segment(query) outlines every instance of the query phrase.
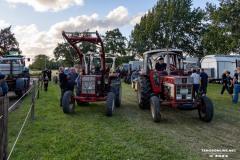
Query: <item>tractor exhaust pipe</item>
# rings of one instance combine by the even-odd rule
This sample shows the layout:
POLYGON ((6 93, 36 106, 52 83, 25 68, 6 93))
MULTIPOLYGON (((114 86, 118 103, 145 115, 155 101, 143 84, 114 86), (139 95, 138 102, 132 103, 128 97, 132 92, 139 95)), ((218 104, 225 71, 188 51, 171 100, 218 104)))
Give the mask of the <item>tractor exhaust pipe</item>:
POLYGON ((166 69, 169 76, 170 74, 170 58, 168 50, 168 47, 167 49, 167 66, 166 69))

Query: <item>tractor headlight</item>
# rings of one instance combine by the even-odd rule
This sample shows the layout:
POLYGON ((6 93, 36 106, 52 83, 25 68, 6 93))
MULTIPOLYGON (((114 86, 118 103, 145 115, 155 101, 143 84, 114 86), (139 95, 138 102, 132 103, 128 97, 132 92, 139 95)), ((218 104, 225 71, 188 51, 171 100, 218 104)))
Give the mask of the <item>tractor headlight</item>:
POLYGON ((178 100, 182 98, 182 96, 180 95, 176 95, 176 99, 178 100))
POLYGON ((187 94, 186 99, 192 99, 192 95, 188 95, 187 94))

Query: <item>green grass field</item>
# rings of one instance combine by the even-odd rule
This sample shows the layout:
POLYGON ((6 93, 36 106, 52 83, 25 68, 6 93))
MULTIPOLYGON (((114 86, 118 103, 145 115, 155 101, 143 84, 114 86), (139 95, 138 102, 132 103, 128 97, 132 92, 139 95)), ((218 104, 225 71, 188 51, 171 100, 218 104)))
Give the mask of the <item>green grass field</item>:
MULTIPOLYGON (((181 160, 208 159, 210 154, 203 153, 201 149, 236 149, 236 153, 228 154, 229 159, 240 159, 240 134, 239 130, 240 126, 240 105, 233 105, 230 101, 230 96, 225 92, 223 96, 219 96, 221 84, 210 84, 208 88, 208 95, 212 100, 214 105, 215 113, 212 123, 206 123, 198 120, 197 110, 187 111, 169 108, 164 108, 162 112, 162 119, 161 123, 153 123, 149 110, 140 110, 137 104, 137 97, 136 92, 131 89, 131 86, 123 83, 123 88, 122 107, 116 109, 113 117, 107 117, 104 115, 105 107, 105 102, 97 103, 92 103, 88 106, 84 107, 75 106, 75 113, 71 115, 64 114, 59 106, 60 94, 59 86, 51 83, 47 92, 40 90, 40 99, 36 99, 35 110, 35 121, 29 118, 18 141, 10 159, 20 160, 39 159, 68 159, 66 160, 87 159, 148 159, 153 160, 166 159, 181 160)), ((31 99, 30 94, 21 104, 21 106, 9 115, 8 142, 8 150, 10 150, 30 107, 31 99)))

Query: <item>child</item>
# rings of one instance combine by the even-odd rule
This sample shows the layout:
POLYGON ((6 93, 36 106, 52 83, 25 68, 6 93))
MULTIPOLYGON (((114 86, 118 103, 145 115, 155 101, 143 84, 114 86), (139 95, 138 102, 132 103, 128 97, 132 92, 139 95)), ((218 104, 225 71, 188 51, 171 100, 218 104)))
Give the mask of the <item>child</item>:
POLYGON ((231 98, 231 102, 233 99, 233 80, 230 75, 230 72, 228 71, 226 72, 227 80, 227 84, 228 92, 231 98))

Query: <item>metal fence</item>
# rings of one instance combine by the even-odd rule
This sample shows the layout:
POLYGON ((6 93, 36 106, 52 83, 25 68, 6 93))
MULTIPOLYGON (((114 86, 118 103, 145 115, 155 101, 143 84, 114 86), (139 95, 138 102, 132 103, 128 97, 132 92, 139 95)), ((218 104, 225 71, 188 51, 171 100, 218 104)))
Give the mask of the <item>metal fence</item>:
POLYGON ((34 120, 35 118, 35 114, 34 110, 35 106, 35 99, 38 98, 39 98, 40 85, 40 81, 38 79, 37 95, 36 92, 36 81, 34 80, 28 91, 11 106, 9 106, 9 98, 7 97, 0 97, 0 160, 8 160, 10 157, 21 134, 26 122, 29 115, 31 112, 31 119, 34 120), (17 106, 17 105, 23 97, 24 97, 31 92, 32 94, 32 99, 30 107, 23 123, 21 127, 14 143, 9 154, 7 154, 7 150, 8 146, 7 139, 8 121, 8 114, 13 111, 17 106))

